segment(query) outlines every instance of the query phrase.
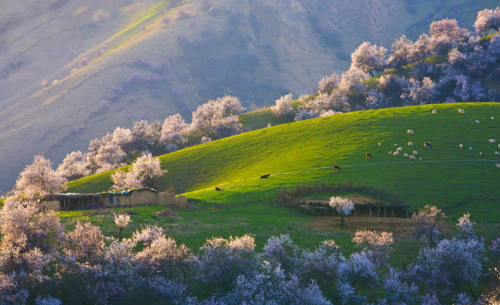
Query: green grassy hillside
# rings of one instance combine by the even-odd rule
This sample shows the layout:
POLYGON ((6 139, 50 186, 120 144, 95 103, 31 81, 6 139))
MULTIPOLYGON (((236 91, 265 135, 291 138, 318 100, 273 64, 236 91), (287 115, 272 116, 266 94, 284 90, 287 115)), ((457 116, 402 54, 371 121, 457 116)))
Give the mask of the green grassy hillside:
MULTIPOLYGON (((183 192, 193 205, 193 209, 188 211, 177 210, 178 216, 166 219, 155 215, 163 206, 124 208, 132 213, 133 224, 125 233, 129 234, 144 224, 159 224, 168 228, 170 235, 192 247, 198 247, 211 235, 227 236, 254 233, 260 247, 270 235, 290 234, 300 245, 310 247, 327 238, 333 238, 348 252, 355 249, 350 241, 354 229, 364 228, 383 229, 395 232, 408 227, 406 222, 392 222, 376 225, 365 218, 346 230, 330 224, 321 229, 314 225, 319 219, 303 215, 297 211, 273 205, 278 188, 319 181, 344 182, 349 181, 383 187, 400 196, 411 206, 411 211, 428 204, 442 208, 449 217, 449 227, 453 232, 454 223, 463 213, 470 212, 472 220, 478 223, 478 232, 489 240, 499 235, 498 219, 500 215, 498 207, 500 170, 496 168, 498 144, 489 144, 489 138, 500 139, 500 105, 491 103, 423 105, 421 106, 357 112, 275 126, 181 150, 160 157, 163 165, 169 171, 158 183, 173 182, 178 193, 183 192), (423 161, 411 161, 401 155, 397 157, 387 154, 400 146, 407 153, 417 150, 423 161), (343 172, 332 172, 332 165, 340 165, 343 172), (259 175, 271 173, 270 179, 260 180, 259 175), (431 142, 434 148, 424 149, 423 142, 431 142), (374 158, 368 161, 364 155, 369 152, 374 158), (407 134, 407 129, 415 130, 413 135, 407 134), (219 192, 214 190, 215 185, 223 189, 219 192), (408 141, 414 142, 414 147, 408 147, 408 141), (464 115, 458 112, 459 108, 465 109, 464 115), (431 114, 431 109, 437 109, 437 114, 431 114), (458 144, 464 144, 466 149, 460 149, 458 144)), ((91 215, 89 211, 59 212, 65 224, 70 228, 78 220, 91 221, 101 226, 106 234, 116 234, 111 215, 91 215)), ((111 185, 109 172, 69 182, 69 192, 91 192, 105 190, 111 185)), ((394 261, 398 263, 411 260, 420 245, 403 236, 398 235, 394 261)))
POLYGON ((0 179, 0 189, 11 189, 17 175, 35 154, 43 154, 58 164, 69 151, 85 150, 90 140, 103 135, 117 126, 130 127, 133 121, 140 119, 159 120, 178 112, 187 118, 195 107, 211 98, 232 94, 241 98, 246 107, 252 110, 270 104, 282 94, 312 92, 319 79, 333 71, 339 72, 348 66, 350 52, 365 39, 389 47, 395 38, 406 33, 410 27, 424 31, 433 20, 445 17, 458 17, 463 26, 470 25, 478 10, 498 5, 492 0, 472 4, 465 0, 453 1, 454 10, 446 10, 447 1, 424 0, 415 5, 395 0, 334 2, 317 0, 285 6, 276 1, 258 0, 247 1, 209 0, 213 10, 207 12, 198 1, 183 0, 180 6, 172 6, 170 0, 156 1, 74 1, 42 0, 35 3, 17 1, 15 5, 0 3, 0 66, 8 68, 8 73, 0 77, 0 167, 4 174, 0 179), (151 66, 162 63, 169 68, 161 71, 162 83, 138 87, 111 101, 111 86, 122 86, 136 71, 148 77, 155 74, 151 66), (178 10, 189 11, 190 18, 178 18, 178 10), (44 88, 39 85, 45 79, 57 83, 44 88), (80 66, 82 58, 88 58, 88 65, 80 66), (101 107, 103 99, 109 101, 109 107, 101 107), (141 66, 133 65, 137 60, 148 63, 141 66))

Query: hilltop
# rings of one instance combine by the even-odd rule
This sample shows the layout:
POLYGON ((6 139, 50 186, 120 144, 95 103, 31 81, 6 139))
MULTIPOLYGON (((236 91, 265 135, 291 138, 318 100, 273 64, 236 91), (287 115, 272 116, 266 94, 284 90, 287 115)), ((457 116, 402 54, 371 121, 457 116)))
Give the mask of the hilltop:
POLYGON ((458 18, 462 23, 472 24, 476 10, 497 4, 493 0, 471 5, 469 1, 455 1, 452 11, 445 7, 448 1, 421 1, 415 4, 392 0, 336 2, 318 0, 306 3, 294 1, 287 5, 273 1, 242 1, 234 3, 226 0, 209 1, 211 11, 199 1, 142 1, 126 3, 119 1, 86 1, 84 5, 77 1, 45 0, 35 3, 2 4, 0 32, 0 63, 2 67, 0 83, 0 140, 2 144, 0 167, 4 174, 0 181, 0 187, 5 190, 11 187, 16 175, 35 153, 44 154, 58 164, 68 151, 83 150, 91 139, 98 137, 117 126, 129 126, 134 120, 145 118, 151 121, 179 112, 187 118, 195 107, 211 98, 231 94, 238 96, 249 110, 268 105, 282 94, 311 92, 317 81, 323 76, 346 68, 349 63, 349 53, 364 39, 389 47, 395 37, 408 32, 412 39, 434 20, 446 17, 458 18), (44 80, 46 87, 39 86, 44 80))

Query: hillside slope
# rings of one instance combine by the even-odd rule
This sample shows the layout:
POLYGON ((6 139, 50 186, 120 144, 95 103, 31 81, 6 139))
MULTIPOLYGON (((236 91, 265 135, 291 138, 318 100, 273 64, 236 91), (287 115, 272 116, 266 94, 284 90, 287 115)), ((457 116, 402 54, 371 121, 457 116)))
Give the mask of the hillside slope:
POLYGON ((0 65, 4 65, 6 71, 0 80, 0 165, 3 174, 0 180, 0 189, 8 190, 23 166, 31 161, 33 154, 44 154, 57 164, 69 151, 84 150, 91 139, 102 136, 117 126, 130 127, 133 121, 145 118, 151 121, 179 112, 188 119, 191 111, 202 102, 226 94, 235 94, 250 109, 270 104, 282 94, 291 92, 296 95, 313 91, 316 83, 324 75, 345 69, 349 63, 349 53, 365 39, 388 47, 394 39, 411 29, 428 26, 432 20, 453 16, 470 25, 477 10, 495 6, 497 2, 490 0, 471 5, 465 0, 454 1, 453 10, 447 11, 442 5, 450 1, 421 1, 415 5, 393 0, 367 1, 297 1, 246 0, 242 1, 216 0, 208 1, 213 9, 207 11, 200 1, 183 1, 179 7, 172 1, 91 1, 43 0, 33 4, 17 2, 13 5, 1 4, 4 23, 0 26, 0 65), (44 80, 59 82, 42 89, 39 84, 44 80), (142 77, 130 78, 138 72, 142 77), (88 65, 81 63, 86 57, 88 65))
MULTIPOLYGON (((461 103, 386 109, 350 113, 280 125, 192 147, 159 157, 162 165, 170 171, 157 181, 159 188, 167 182, 173 182, 177 193, 188 192, 190 198, 224 204, 232 204, 246 202, 272 202, 279 187, 316 181, 355 182, 380 185, 402 196, 415 208, 427 204, 435 204, 443 208, 453 208, 454 213, 480 210, 483 215, 485 209, 495 207, 500 191, 495 187, 500 181, 500 171, 495 165, 500 159, 494 152, 499 150, 496 144, 489 144, 488 139, 500 139, 500 105, 491 103, 461 103), (387 153, 395 150, 398 146, 403 148, 402 154, 418 151, 417 161, 410 161, 402 156, 395 157, 387 153), (258 180, 259 175, 270 173, 272 178, 266 180, 258 180), (332 172, 332 165, 338 165, 344 170, 340 173, 332 172), (423 142, 431 142, 435 148, 424 149, 423 142), (213 186, 221 186, 225 190, 221 193, 213 191, 213 186), (364 153, 372 153, 373 159, 367 160, 364 153), (415 130, 415 135, 406 134, 407 129, 415 130), (465 114, 458 113, 459 108, 465 109, 465 114), (414 147, 408 147, 407 142, 414 142, 414 147), (431 114, 431 109, 437 109, 437 114, 431 114), (464 144, 466 149, 460 149, 458 144, 464 144)), ((111 185, 110 172, 77 180, 69 183, 69 192, 94 192, 108 189, 111 185)), ((496 216, 492 215, 485 217, 491 220, 496 216)))

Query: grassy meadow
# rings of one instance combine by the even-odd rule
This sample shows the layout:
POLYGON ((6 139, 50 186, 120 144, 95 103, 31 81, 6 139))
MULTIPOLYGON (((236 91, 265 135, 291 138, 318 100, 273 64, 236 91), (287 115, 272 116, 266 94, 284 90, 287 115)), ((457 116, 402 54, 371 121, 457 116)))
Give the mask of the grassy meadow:
MULTIPOLYGON (((409 227, 406 219, 379 219, 364 217, 349 217, 345 229, 340 227, 338 218, 306 216, 295 210, 274 206, 278 189, 319 181, 341 183, 350 182, 381 187, 403 197, 412 212, 426 205, 435 205, 445 211, 448 217, 449 234, 453 234, 455 222, 462 214, 469 212, 473 221, 477 222, 478 233, 490 240, 500 235, 499 216, 500 170, 496 168, 498 144, 489 144, 488 139, 500 139, 500 105, 491 103, 463 103, 420 106, 357 112, 279 125, 192 147, 161 156, 162 165, 169 172, 157 180, 159 186, 173 183, 177 193, 183 193, 193 206, 190 210, 176 210, 178 216, 163 218, 155 214, 165 208, 160 206, 121 208, 132 213, 133 225, 124 232, 127 237, 144 224, 158 224, 167 228, 168 234, 192 248, 200 247, 208 237, 215 236, 226 237, 251 233, 255 235, 258 247, 262 247, 270 235, 289 234, 300 246, 313 247, 323 240, 334 239, 347 254, 355 249, 351 240, 356 229, 362 228, 392 231, 396 236, 396 250, 392 255, 393 263, 397 264, 415 257, 420 245, 408 237, 409 227), (418 150, 417 161, 412 161, 403 157, 403 153, 411 153, 418 150), (398 146, 404 148, 400 156, 388 155, 389 151, 395 151, 398 146), (332 165, 339 165, 343 172, 333 172, 332 165), (434 147, 425 149, 423 142, 431 142, 434 147), (270 179, 259 179, 261 174, 271 174, 270 179), (374 159, 366 160, 365 153, 371 153, 374 159), (414 130, 413 136, 407 133, 408 128, 414 130), (465 109, 464 115, 458 112, 458 108, 465 109), (414 147, 409 147, 407 142, 414 142, 414 147), (215 186, 222 188, 220 192, 215 191, 215 186), (432 109, 436 109, 438 114, 431 114, 432 109), (463 144, 466 149, 460 149, 458 144, 463 144)), ((90 211, 64 211, 59 214, 69 229, 79 220, 92 222, 100 226, 106 234, 116 234, 112 214, 92 215, 90 211)), ((94 192, 109 189, 111 171, 70 182, 68 192, 94 192)))

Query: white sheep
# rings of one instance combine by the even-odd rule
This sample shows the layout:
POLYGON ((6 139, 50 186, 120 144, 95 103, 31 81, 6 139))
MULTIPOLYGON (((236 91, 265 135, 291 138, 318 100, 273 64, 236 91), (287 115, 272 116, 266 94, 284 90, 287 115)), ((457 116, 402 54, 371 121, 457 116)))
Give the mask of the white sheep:
POLYGON ((479 155, 482 156, 482 152, 480 152, 479 155))
POLYGON ((392 153, 392 151, 389 151, 388 154, 391 155, 392 153))
POLYGON ((393 156, 399 156, 399 151, 397 151, 393 153, 393 156))
POLYGON ((398 146, 398 144, 394 144, 394 146, 398 146))
POLYGON ((500 164, 496 163, 496 167, 499 168, 500 168, 500 164))
POLYGON ((494 120, 494 117, 491 117, 491 120, 494 120))
POLYGON ((406 158, 410 156, 406 153, 404 153, 404 157, 406 158))
POLYGON ((463 114, 464 112, 464 110, 462 109, 457 110, 459 111, 459 113, 463 114))
POLYGON ((433 111, 432 109, 432 114, 436 114, 437 112, 437 110, 435 108, 433 111))
POLYGON ((420 161, 424 160, 422 159, 424 158, 420 157, 420 161))
POLYGON ((379 146, 381 146, 381 143, 378 143, 379 146))
POLYGON ((471 147, 469 147, 469 150, 473 150, 473 148, 471 147))
POLYGON ((480 123, 480 121, 478 120, 476 120, 476 123, 480 123))
POLYGON ((409 160, 415 160, 415 157, 413 156, 409 156, 409 160))
POLYGON ((400 152, 404 149, 402 147, 398 147, 397 150, 399 152, 400 152))
POLYGON ((414 131, 412 130, 407 130, 407 133, 410 134, 414 134, 414 131))
POLYGON ((496 151, 495 150, 495 155, 498 155, 496 156, 500 155, 500 152, 496 151))
POLYGON ((414 146, 413 142, 408 142, 408 146, 414 146))
POLYGON ((498 144, 498 148, 500 149, 500 144, 498 144))
POLYGON ((461 144, 458 146, 462 149, 465 147, 463 146, 465 145, 461 144))
POLYGON ((494 144, 497 142, 493 139, 489 139, 489 143, 494 144))
POLYGON ((415 156, 419 154, 418 153, 417 151, 413 151, 413 155, 415 156))

